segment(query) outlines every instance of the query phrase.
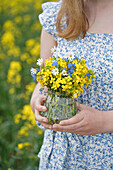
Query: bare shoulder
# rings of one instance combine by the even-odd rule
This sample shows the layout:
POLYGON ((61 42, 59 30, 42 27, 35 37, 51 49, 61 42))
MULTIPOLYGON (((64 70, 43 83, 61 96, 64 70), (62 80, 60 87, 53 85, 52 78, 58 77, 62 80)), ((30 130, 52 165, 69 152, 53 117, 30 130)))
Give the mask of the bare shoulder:
POLYGON ((44 28, 42 28, 41 37, 41 46, 40 57, 44 59, 44 60, 52 56, 51 49, 55 46, 57 46, 57 44, 55 40, 54 36, 51 35, 44 30, 44 28))

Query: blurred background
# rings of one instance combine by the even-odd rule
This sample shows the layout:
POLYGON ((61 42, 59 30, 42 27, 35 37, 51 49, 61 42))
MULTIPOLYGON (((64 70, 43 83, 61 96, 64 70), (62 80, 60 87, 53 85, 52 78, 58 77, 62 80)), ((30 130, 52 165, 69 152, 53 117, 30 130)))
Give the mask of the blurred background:
POLYGON ((41 4, 47 1, 45 0, 0 0, 0 170, 38 170, 39 159, 37 156, 38 153, 42 144, 43 136, 43 131, 38 128, 35 123, 34 116, 31 110, 30 103, 30 98, 36 84, 31 77, 30 72, 31 67, 36 67, 36 61, 40 55, 40 38, 41 26, 38 19, 38 15, 42 12, 41 4))

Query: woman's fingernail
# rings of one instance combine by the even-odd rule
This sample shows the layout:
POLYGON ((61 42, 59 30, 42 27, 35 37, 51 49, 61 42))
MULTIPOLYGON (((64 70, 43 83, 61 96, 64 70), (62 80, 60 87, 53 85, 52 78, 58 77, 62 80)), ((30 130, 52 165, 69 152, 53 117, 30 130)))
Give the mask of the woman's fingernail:
POLYGON ((44 107, 42 107, 43 112, 45 110, 47 109, 44 107))
POLYGON ((46 123, 47 123, 47 120, 44 119, 43 122, 46 123))
POLYGON ((61 122, 58 124, 63 125, 64 125, 64 122, 61 122))

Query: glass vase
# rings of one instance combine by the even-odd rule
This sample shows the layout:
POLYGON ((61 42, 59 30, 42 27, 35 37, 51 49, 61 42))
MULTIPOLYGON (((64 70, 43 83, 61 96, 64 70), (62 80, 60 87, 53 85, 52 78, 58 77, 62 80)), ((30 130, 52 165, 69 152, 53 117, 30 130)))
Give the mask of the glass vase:
POLYGON ((47 108, 47 111, 45 112, 41 112, 41 115, 45 117, 47 117, 48 121, 48 124, 56 124, 56 123, 58 124, 61 120, 65 120, 70 118, 74 116, 77 112, 76 109, 77 111, 76 103, 75 99, 73 99, 68 96, 61 93, 57 93, 48 92, 47 91, 46 100, 44 104, 47 108))

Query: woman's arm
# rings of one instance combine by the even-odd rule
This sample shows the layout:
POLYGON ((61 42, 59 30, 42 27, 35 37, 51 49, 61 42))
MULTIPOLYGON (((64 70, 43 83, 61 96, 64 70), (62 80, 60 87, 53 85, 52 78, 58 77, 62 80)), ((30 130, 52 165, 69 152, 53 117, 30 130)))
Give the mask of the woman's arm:
MULTIPOLYGON (((36 121, 37 119, 41 124, 42 120, 45 120, 46 123, 47 119, 42 117, 41 115, 40 117, 40 111, 46 111, 46 108, 42 106, 43 102, 44 104, 45 96, 39 94, 40 84, 41 83, 37 83, 37 84, 32 95, 30 103, 32 110, 35 114, 36 121)), ((55 43, 54 37, 49 34, 43 29, 42 28, 41 37, 41 47, 40 56, 44 61, 48 58, 52 56, 51 49, 52 48, 55 46, 57 46, 56 41, 55 43)))
POLYGON ((51 49, 55 46, 57 46, 57 44, 54 39, 54 37, 47 33, 44 29, 43 27, 41 35, 41 43, 40 41, 41 44, 40 57, 43 58, 44 62, 45 60, 46 59, 52 56, 51 49))
POLYGON ((113 133, 113 110, 111 111, 103 111, 103 132, 108 133, 113 133))
POLYGON ((101 133, 113 133, 113 111, 100 111, 88 106, 81 104, 80 105, 80 112, 78 114, 71 118, 70 119, 61 121, 60 124, 53 125, 52 129, 56 131, 67 132, 83 135, 93 135, 101 133))

